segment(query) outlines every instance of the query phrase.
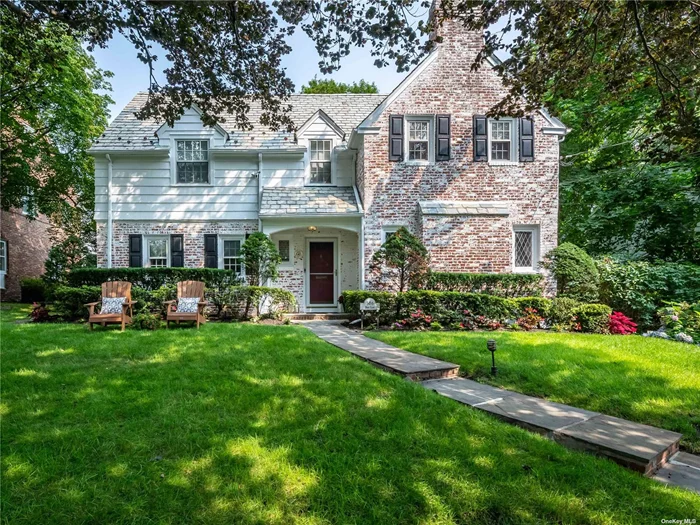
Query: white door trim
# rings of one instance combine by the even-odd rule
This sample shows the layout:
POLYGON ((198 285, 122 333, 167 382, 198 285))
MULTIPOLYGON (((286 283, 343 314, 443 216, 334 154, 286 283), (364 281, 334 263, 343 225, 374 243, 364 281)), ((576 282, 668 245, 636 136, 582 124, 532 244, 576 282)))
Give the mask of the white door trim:
POLYGON ((340 280, 340 275, 339 252, 338 248, 339 244, 339 237, 321 237, 305 236, 304 281, 304 299, 306 308, 319 308, 328 309, 330 308, 337 309, 338 306, 337 299, 339 295, 338 287, 340 280), (310 244, 313 242, 333 242, 333 250, 334 270, 333 303, 325 304, 310 304, 310 281, 309 277, 310 273, 310 244))

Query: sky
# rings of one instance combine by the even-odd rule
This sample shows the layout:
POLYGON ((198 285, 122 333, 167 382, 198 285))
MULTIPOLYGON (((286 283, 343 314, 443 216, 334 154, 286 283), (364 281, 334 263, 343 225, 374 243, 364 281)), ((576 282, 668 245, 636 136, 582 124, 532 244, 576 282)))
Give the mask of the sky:
MULTIPOLYGON (((353 48, 349 56, 344 59, 339 70, 330 75, 321 74, 318 66, 319 58, 312 40, 302 30, 297 30, 293 36, 287 39, 293 51, 282 60, 288 76, 294 83, 296 92, 300 91, 301 87, 316 76, 321 79, 330 78, 340 82, 352 83, 362 79, 376 84, 380 93, 389 94, 409 72, 397 73, 395 66, 377 68, 368 48, 353 48)), ((110 95, 114 102, 110 107, 110 123, 137 92, 147 90, 149 85, 148 67, 137 58, 135 48, 123 37, 117 33, 106 49, 95 49, 92 53, 100 69, 111 71, 114 75, 111 79, 112 91, 110 95)), ((168 65, 162 56, 156 63, 157 80, 163 84, 165 80, 162 70, 168 65)), ((505 16, 489 29, 496 30, 503 28, 506 22, 505 16)), ((509 34, 506 39, 513 38, 509 34)))
MULTIPOLYGON (((312 41, 302 32, 298 31, 288 40, 293 51, 282 61, 288 76, 294 83, 296 92, 300 91, 302 85, 313 79, 315 75, 319 78, 331 78, 341 82, 355 82, 363 79, 376 84, 380 93, 389 93, 408 73, 397 73, 394 67, 377 68, 367 48, 363 49, 356 48, 341 63, 341 69, 326 77, 320 73, 318 65, 319 58, 312 41)), ((137 58, 134 47, 120 35, 116 35, 107 49, 96 49, 92 54, 101 69, 110 71, 115 75, 110 80, 113 89, 110 95, 114 102, 110 107, 110 122, 133 97, 137 92, 147 90, 149 84, 148 67, 137 58)), ((162 70, 166 64, 164 60, 158 60, 156 68, 162 70)), ((159 82, 164 82, 164 74, 158 76, 159 82)))

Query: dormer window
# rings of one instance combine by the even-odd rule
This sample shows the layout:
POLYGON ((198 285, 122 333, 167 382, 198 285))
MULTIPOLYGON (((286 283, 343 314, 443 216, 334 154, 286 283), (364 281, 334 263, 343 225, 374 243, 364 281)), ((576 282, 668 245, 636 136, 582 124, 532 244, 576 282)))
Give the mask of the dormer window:
POLYGON ((209 154, 208 141, 204 140, 176 140, 177 151, 176 174, 177 183, 182 184, 209 184, 209 154))
POLYGON ((309 182, 312 184, 331 184, 332 179, 331 174, 331 162, 332 140, 311 140, 309 149, 310 157, 310 177, 309 182))

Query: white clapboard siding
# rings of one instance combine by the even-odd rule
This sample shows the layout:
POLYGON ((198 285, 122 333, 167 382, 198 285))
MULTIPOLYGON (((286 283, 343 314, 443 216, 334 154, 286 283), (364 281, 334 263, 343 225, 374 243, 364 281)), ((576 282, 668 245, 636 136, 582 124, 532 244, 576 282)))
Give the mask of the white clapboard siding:
MULTIPOLYGON (((276 156, 263 154, 263 167, 259 175, 258 154, 244 156, 221 153, 211 155, 211 185, 174 184, 170 155, 166 152, 153 155, 113 154, 112 203, 114 220, 165 221, 191 220, 214 221, 257 219, 259 187, 304 187, 308 173, 308 154, 276 156)), ((220 129, 203 127, 198 111, 188 110, 172 127, 164 126, 158 134, 162 146, 170 145, 177 139, 197 138, 208 139, 212 148, 223 146, 226 135, 220 129)), ((95 160, 95 220, 106 220, 107 204, 107 178, 108 162, 104 156, 97 156, 95 160)), ((333 154, 334 183, 339 186, 352 186, 354 182, 354 165, 352 152, 339 148, 333 154)), ((311 138, 332 139, 335 148, 341 145, 342 139, 323 119, 318 119, 300 136, 299 145, 306 146, 311 138)))

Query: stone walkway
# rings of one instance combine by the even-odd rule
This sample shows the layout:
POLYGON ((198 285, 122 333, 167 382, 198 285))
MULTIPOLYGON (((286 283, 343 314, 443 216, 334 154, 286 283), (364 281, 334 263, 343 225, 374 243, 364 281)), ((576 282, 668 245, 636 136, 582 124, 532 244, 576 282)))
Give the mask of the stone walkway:
POLYGON ((366 337, 360 333, 343 327, 339 322, 323 321, 300 322, 322 339, 383 369, 415 381, 421 381, 422 386, 444 396, 479 410, 485 411, 510 423, 544 435, 568 447, 607 457, 626 467, 663 482, 684 487, 700 493, 700 457, 678 451, 681 434, 525 395, 458 377, 458 365, 412 353, 366 337))

